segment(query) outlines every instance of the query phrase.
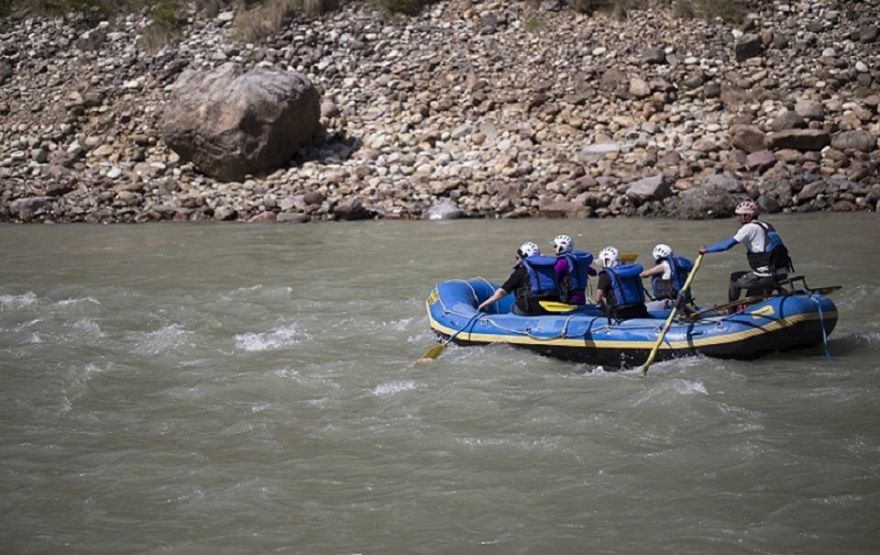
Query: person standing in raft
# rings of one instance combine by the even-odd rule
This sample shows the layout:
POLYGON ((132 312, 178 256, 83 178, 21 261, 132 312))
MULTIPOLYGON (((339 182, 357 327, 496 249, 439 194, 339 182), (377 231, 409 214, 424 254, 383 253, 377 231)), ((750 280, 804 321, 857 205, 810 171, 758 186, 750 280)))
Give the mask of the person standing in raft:
POLYGON ((515 293, 516 299, 512 310, 513 314, 526 315, 539 315, 547 313, 540 305, 537 298, 531 294, 531 281, 528 270, 524 261, 530 257, 541 257, 540 248, 533 242, 524 242, 516 252, 516 263, 511 274, 505 283, 477 307, 477 311, 484 311, 487 307, 503 298, 511 292, 515 293))
POLYGON ((741 227, 732 238, 708 246, 701 246, 699 250, 701 254, 725 251, 740 243, 745 246, 749 265, 752 270, 733 272, 730 277, 729 292, 729 303, 739 299, 742 290, 746 289, 748 295, 757 294, 769 294, 777 284, 787 279, 789 270, 793 271, 793 266, 787 250, 772 225, 758 220, 759 210, 757 204, 750 200, 739 203, 734 211, 741 227))
POLYGON ((649 317, 645 302, 644 288, 639 274, 645 269, 639 264, 620 264, 619 252, 616 248, 609 246, 600 251, 599 256, 603 269, 599 271, 597 287, 595 295, 595 301, 610 318, 620 320, 649 317))
POLYGON ((559 301, 564 303, 581 305, 586 303, 586 291, 588 276, 596 276, 597 272, 591 265, 593 257, 589 252, 574 250, 574 242, 570 236, 562 234, 550 242, 554 249, 557 259, 554 265, 559 301))
MULTIPOLYGON (((652 254, 656 265, 640 273, 640 278, 646 278, 650 277, 653 294, 655 300, 647 304, 648 310, 661 310, 672 308, 694 265, 693 261, 683 257, 676 256, 670 246, 665 244, 659 244, 654 247, 652 254)), ((685 293, 684 299, 687 303, 693 299, 689 288, 685 293)))

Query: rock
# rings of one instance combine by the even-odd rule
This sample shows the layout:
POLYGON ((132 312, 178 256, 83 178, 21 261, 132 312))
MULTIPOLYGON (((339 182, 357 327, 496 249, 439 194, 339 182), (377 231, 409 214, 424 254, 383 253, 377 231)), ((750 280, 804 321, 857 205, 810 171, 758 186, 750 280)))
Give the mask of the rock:
POLYGON ((855 150, 866 152, 874 151, 877 147, 877 139, 868 130, 858 129, 851 131, 847 131, 836 134, 831 141, 831 147, 842 151, 855 150))
POLYGON ((746 164, 747 169, 761 173, 771 168, 776 163, 776 159, 772 152, 765 150, 750 153, 747 157, 746 164))
POLYGON ((743 62, 751 58, 759 56, 763 53, 763 44, 760 35, 750 33, 742 36, 739 40, 737 40, 734 47, 735 53, 735 57, 738 62, 743 62))
POLYGON ((802 151, 816 151, 820 150, 831 143, 830 135, 827 131, 815 129, 790 129, 770 133, 767 137, 767 145, 770 150, 791 149, 802 151))
POLYGON ((374 213, 363 206, 363 200, 359 197, 355 197, 343 200, 335 206, 332 212, 337 219, 345 221, 371 219, 374 213))
POLYGON ((798 100, 795 105, 794 110, 795 112, 806 120, 812 120, 821 121, 825 115, 825 110, 821 102, 810 100, 798 100))
POLYGON ((52 205, 55 199, 49 196, 37 196, 18 199, 13 201, 9 204, 9 211, 25 221, 28 221, 37 213, 47 209, 52 205))
POLYGON ((642 179, 637 181, 626 190, 626 195, 640 204, 646 201, 653 200, 663 200, 671 195, 671 189, 669 184, 661 175, 651 177, 642 179))
POLYGON ((733 124, 730 129, 731 143, 734 147, 749 153, 757 152, 765 149, 765 133, 756 126, 739 124, 733 124))
POLYGON ((807 127, 807 123, 803 116, 792 110, 785 110, 770 121, 770 129, 773 131, 780 131, 790 129, 798 129, 807 127))
POLYGON ((644 98, 651 95, 651 90, 647 82, 639 78, 631 78, 629 82, 629 94, 635 98, 644 98))
POLYGON ((161 132, 163 140, 185 161, 191 161, 208 175, 223 181, 239 181, 249 174, 260 174, 274 169, 289 161, 296 151, 308 144, 318 127, 320 112, 320 100, 316 89, 304 76, 271 69, 247 70, 235 63, 227 63, 215 71, 186 70, 172 88, 172 96, 165 109, 161 132))
POLYGON ((13 76, 13 69, 11 65, 5 60, 0 60, 0 86, 2 86, 9 78, 13 76))

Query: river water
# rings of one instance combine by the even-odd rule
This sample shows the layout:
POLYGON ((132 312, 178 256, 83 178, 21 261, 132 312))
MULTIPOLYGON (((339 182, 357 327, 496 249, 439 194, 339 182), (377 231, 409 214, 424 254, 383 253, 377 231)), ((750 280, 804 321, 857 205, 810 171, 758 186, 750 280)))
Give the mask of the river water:
MULTIPOLYGON (((877 215, 873 214, 770 216, 811 286, 843 285, 835 296, 841 320, 828 342, 829 359, 822 348, 742 362, 695 358, 653 364, 647 377, 556 361, 504 346, 445 349, 437 361, 412 365, 436 341, 428 329, 423 299, 439 279, 481 276, 499 283, 507 277, 518 243, 533 239, 543 247, 558 233, 572 234, 578 247, 596 252, 610 243, 647 261, 654 243, 664 241, 691 258, 699 246, 732 236, 735 221, 561 220, 342 223, 301 225, 163 224, 130 226, 38 225, 0 227, 0 446, 0 553, 370 554, 394 553, 577 554, 591 553, 872 554, 880 551, 880 288, 877 215)), ((745 266, 744 251, 707 255, 693 285, 699 303, 726 301, 726 275, 745 266)))

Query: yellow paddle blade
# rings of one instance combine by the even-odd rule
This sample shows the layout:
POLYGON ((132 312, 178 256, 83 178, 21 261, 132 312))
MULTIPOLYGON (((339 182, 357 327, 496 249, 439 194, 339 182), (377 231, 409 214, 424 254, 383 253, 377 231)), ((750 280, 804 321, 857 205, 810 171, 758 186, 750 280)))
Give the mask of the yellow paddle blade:
POLYGON ((556 301, 539 301, 540 306, 547 311, 556 313, 573 311, 578 309, 578 305, 568 304, 556 301))
POLYGON ((425 352, 421 358, 416 361, 415 365, 416 365, 438 358, 448 343, 449 342, 444 342, 430 348, 425 352))
POLYGON ((634 253, 624 253, 619 255, 619 260, 623 263, 630 264, 635 262, 638 258, 638 254, 634 253))

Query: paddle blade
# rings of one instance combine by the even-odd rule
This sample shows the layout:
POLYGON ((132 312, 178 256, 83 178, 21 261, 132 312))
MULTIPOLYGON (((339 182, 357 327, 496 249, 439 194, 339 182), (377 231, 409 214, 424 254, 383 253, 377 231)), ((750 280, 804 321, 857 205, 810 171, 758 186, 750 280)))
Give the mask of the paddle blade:
POLYGON ((635 253, 623 253, 619 255, 619 259, 622 263, 629 264, 635 263, 639 255, 635 253))
POLYGON ((825 296, 840 290, 843 286, 837 285, 833 286, 814 288, 810 288, 809 291, 811 293, 816 293, 825 296))
POLYGON ((448 343, 449 342, 444 342, 430 348, 425 352, 421 358, 416 361, 415 365, 416 365, 438 358, 441 354, 448 343))

